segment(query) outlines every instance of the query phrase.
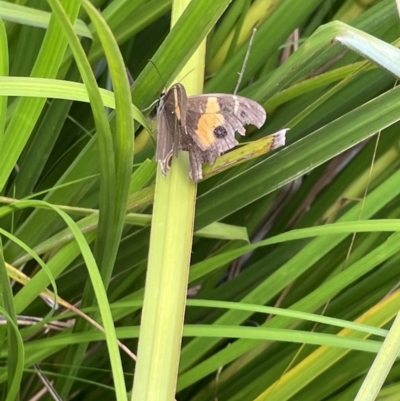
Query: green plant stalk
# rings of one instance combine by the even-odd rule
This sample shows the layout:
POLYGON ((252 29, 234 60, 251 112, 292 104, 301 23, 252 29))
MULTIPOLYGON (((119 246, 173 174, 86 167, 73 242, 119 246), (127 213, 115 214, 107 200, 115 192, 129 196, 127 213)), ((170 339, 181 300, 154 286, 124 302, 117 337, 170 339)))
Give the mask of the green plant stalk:
MULTIPOLYGON (((192 241, 196 193, 196 186, 189 178, 189 162, 187 153, 181 152, 180 156, 172 161, 172 167, 165 178, 158 167, 157 175, 147 274, 138 349, 138 357, 131 400, 138 401, 147 400, 168 401, 174 399, 180 356, 181 338, 182 336, 192 241)), ((186 76, 185 85, 189 94, 201 90, 203 80, 205 48, 202 44, 181 72, 181 76, 186 76)), ((188 4, 188 0, 177 0, 173 2, 172 26, 188 4)))

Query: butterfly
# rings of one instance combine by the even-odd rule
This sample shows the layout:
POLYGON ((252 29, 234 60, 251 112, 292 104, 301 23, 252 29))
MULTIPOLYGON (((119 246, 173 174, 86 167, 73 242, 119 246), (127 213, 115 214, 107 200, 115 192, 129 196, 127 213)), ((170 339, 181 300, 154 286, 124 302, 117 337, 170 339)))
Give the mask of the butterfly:
POLYGON ((202 164, 206 162, 213 164, 219 155, 236 146, 238 142, 235 138, 235 132, 245 135, 244 125, 251 124, 259 128, 263 125, 266 119, 266 113, 263 107, 253 100, 240 96, 228 94, 205 94, 193 96, 187 96, 185 88, 182 84, 178 83, 173 85, 170 89, 161 95, 157 109, 158 125, 156 159, 160 163, 162 172, 165 176, 169 168, 172 157, 177 156, 180 150, 188 151, 191 169, 189 174, 192 180, 196 182, 203 178, 202 169, 202 164))

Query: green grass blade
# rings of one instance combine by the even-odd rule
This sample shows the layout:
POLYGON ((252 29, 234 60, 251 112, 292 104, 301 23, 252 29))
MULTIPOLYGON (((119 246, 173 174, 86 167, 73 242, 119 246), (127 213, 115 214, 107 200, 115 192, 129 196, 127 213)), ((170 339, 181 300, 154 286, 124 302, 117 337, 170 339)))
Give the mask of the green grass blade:
MULTIPOLYGON (((23 98, 18 101, 18 105, 11 119, 6 131, 3 144, 3 151, 8 156, 0 159, 0 189, 2 190, 24 147, 29 138, 42 110, 45 103, 45 99, 33 98, 23 98), (23 119, 19 118, 20 115, 24 115, 23 119)), ((63 31, 52 16, 46 36, 32 72, 32 76, 48 78, 55 77, 57 73, 66 49, 67 42, 62 32, 63 31)), ((75 19, 79 9, 79 1, 75 0, 71 1, 64 1, 68 17, 75 19)))

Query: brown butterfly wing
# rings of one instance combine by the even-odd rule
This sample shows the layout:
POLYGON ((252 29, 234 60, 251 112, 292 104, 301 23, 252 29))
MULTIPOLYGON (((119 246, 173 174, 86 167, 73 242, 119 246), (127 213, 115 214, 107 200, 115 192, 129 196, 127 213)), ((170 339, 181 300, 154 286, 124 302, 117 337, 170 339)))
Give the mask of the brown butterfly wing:
POLYGON ((202 163, 207 161, 212 164, 220 154, 236 146, 235 132, 245 135, 244 125, 251 124, 261 128, 266 118, 266 113, 262 106, 250 99, 234 95, 220 94, 203 95, 187 97, 184 87, 180 84, 175 84, 160 100, 158 111, 158 140, 156 158, 160 163, 164 175, 169 168, 169 162, 172 156, 178 154, 180 149, 188 151, 190 159, 191 169, 190 175, 193 180, 197 181, 202 178, 202 163))
POLYGON ((171 158, 173 154, 174 144, 174 138, 171 134, 168 125, 167 120, 165 115, 160 115, 159 113, 158 117, 157 140, 156 161, 160 163, 162 173, 165 175, 169 168, 169 163, 171 158))
POLYGON ((169 164, 172 156, 177 156, 181 148, 180 141, 180 134, 182 131, 182 126, 186 124, 186 118, 187 96, 184 87, 180 84, 175 84, 161 97, 157 111, 158 118, 157 141, 156 160, 160 163, 163 174, 165 175, 169 168, 169 164))
POLYGON ((264 108, 256 102, 250 99, 234 95, 218 94, 205 95, 193 96, 188 98, 188 108, 186 118, 186 134, 190 135, 194 142, 204 153, 203 160, 213 163, 218 156, 224 152, 236 146, 235 132, 239 132, 242 136, 246 133, 244 125, 251 124, 260 127, 265 123, 266 115, 264 108))

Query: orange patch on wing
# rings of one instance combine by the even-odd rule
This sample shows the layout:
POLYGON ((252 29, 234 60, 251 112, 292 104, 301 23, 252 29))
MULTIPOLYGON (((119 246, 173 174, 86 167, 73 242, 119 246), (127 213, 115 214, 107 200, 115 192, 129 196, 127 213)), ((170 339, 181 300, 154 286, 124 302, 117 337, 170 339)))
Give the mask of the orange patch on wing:
POLYGON ((199 142, 205 147, 209 147, 216 142, 216 138, 214 135, 214 130, 216 127, 224 124, 225 120, 223 115, 219 113, 221 108, 216 97, 208 97, 206 106, 205 113, 201 115, 197 123, 197 127, 195 131, 197 135, 199 142))

